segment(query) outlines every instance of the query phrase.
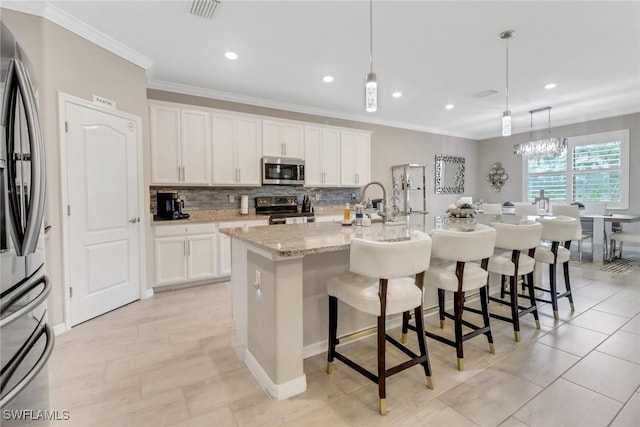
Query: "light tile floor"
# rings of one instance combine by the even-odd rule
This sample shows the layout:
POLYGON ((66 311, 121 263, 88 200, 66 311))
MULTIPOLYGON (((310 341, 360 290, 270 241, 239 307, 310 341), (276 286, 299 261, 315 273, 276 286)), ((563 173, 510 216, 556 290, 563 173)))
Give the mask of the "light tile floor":
MULTIPOLYGON (((387 383, 389 415, 377 414, 377 386, 337 361, 332 376, 325 374, 325 353, 304 360, 308 386, 307 392, 285 401, 272 401, 228 345, 232 326, 228 283, 158 293, 152 298, 134 303, 87 322, 58 337, 49 367, 51 404, 53 409, 70 411, 70 420, 51 424, 63 426, 359 426, 384 425, 407 426, 640 426, 640 274, 608 274, 593 268, 571 264, 576 311, 572 313, 565 298, 560 305, 560 320, 554 321, 549 304, 540 306, 542 329, 536 330, 531 315, 522 319, 522 342, 514 342, 511 324, 492 319, 497 354, 490 354, 484 336, 465 342, 465 372, 455 369, 455 349, 428 338, 435 390, 426 389, 421 367, 412 368, 390 378, 387 383)), ((360 358, 372 370, 376 364, 375 340, 371 337, 345 345, 344 352, 360 358)), ((426 327, 439 330, 435 316, 428 316, 426 327)), ((401 360, 397 350, 389 348, 389 361, 401 360)), ((493 310, 500 310, 497 304, 490 304, 493 310)), ((444 332, 451 333, 451 323, 444 332)))

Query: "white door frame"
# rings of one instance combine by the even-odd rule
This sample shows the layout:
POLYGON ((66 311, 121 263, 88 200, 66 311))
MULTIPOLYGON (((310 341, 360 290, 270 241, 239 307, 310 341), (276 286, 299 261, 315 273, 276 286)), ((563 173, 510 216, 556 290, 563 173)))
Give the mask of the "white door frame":
POLYGON ((62 231, 62 254, 64 305, 64 317, 63 322, 64 332, 70 330, 71 309, 69 276, 70 278, 69 218, 65 209, 68 204, 67 150, 65 125, 66 119, 66 104, 68 103, 134 121, 137 128, 137 148, 138 188, 137 192, 139 204, 140 219, 141 225, 138 229, 140 266, 139 273, 140 299, 152 296, 154 292, 148 292, 146 288, 146 243, 145 233, 148 215, 144 213, 148 211, 148 206, 145 206, 144 187, 144 181, 142 119, 137 116, 117 110, 104 107, 91 102, 65 93, 58 92, 59 118, 60 163, 61 203, 62 231))

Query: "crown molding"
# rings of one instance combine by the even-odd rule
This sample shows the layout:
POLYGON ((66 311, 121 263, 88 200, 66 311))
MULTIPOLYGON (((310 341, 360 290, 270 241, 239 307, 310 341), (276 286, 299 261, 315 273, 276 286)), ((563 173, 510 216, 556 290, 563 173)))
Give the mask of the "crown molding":
POLYGON ((138 66, 146 70, 150 68, 153 64, 153 60, 132 49, 120 42, 90 26, 56 6, 51 4, 47 1, 2 1, 2 7, 8 9, 41 17, 64 28, 73 33, 105 49, 138 66))
POLYGON ((219 100, 300 113, 333 118, 404 129, 442 135, 476 140, 472 136, 460 133, 452 132, 437 128, 416 126, 409 123, 385 120, 379 120, 363 114, 354 114, 318 108, 299 104, 289 103, 210 89, 203 88, 154 79, 147 80, 147 88, 183 94, 219 100))

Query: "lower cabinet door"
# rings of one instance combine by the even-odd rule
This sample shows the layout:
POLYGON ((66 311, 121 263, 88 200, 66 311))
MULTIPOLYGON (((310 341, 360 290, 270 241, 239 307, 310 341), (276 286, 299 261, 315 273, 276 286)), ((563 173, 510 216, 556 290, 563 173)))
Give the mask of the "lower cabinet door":
POLYGON ((187 236, 187 250, 188 276, 189 280, 201 280, 216 277, 217 267, 216 257, 217 255, 217 240, 215 234, 206 234, 202 235, 187 236))
POLYGON ((182 282, 188 280, 187 269, 187 242, 183 235, 178 237, 167 237, 155 238, 155 255, 156 285, 164 285, 182 282))

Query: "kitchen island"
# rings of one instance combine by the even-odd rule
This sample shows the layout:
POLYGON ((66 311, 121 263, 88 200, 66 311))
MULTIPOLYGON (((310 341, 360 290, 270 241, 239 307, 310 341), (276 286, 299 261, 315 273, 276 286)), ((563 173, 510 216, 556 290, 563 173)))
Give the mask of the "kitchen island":
MULTIPOLYGON (((303 367, 304 358, 326 351, 328 330, 328 302, 326 287, 328 279, 349 269, 349 246, 353 236, 374 240, 395 240, 408 238, 411 229, 425 226, 389 225, 375 223, 369 227, 343 226, 339 223, 331 222, 229 229, 221 231, 232 238, 232 271, 231 275, 234 330, 232 334, 232 345, 264 388, 276 399, 284 399, 306 391, 306 379, 303 367)), ((375 326, 375 317, 341 306, 338 336, 375 326)), ((421 223, 433 224, 433 219, 421 223)))

